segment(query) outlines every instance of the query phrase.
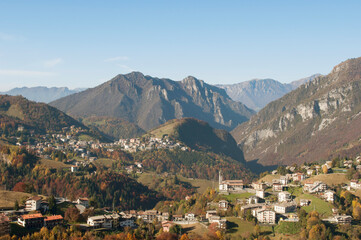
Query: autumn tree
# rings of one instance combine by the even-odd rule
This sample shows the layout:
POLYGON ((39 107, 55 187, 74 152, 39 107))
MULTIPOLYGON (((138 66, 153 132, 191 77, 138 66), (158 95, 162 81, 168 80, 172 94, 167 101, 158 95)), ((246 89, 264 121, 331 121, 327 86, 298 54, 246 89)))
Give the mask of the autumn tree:
POLYGON ((66 211, 64 217, 64 219, 70 222, 78 222, 81 218, 81 217, 80 213, 78 209, 74 207, 69 207, 66 211))

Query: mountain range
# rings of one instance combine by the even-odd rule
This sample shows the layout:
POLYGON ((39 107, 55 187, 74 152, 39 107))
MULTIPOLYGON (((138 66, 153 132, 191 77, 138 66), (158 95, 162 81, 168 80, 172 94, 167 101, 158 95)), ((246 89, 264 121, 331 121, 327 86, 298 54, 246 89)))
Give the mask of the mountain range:
POLYGON ((26 87, 16 88, 9 90, 10 91, 0 93, 0 94, 7 95, 16 96, 20 95, 32 101, 48 103, 57 99, 86 90, 83 88, 79 88, 71 90, 69 88, 65 87, 50 87, 52 88, 38 86, 40 87, 26 87))
POLYGON ((255 79, 248 81, 232 84, 225 85, 219 84, 215 86, 226 90, 227 94, 235 101, 242 102, 248 107, 256 111, 258 111, 264 107, 269 103, 283 96, 289 92, 297 88, 301 85, 307 82, 311 81, 321 74, 314 74, 312 76, 288 83, 282 83, 278 81, 271 79, 255 79))
POLYGON ((361 138, 361 94, 360 90, 361 82, 361 58, 348 60, 334 67, 331 73, 325 76, 319 76, 279 99, 270 103, 247 122, 239 126, 231 132, 234 137, 243 150, 247 161, 256 160, 263 165, 282 164, 288 164, 318 161, 324 159, 329 159, 336 156, 351 156, 361 151, 361 138))
POLYGON ((186 117, 193 117, 208 122, 211 126, 228 130, 232 129, 241 123, 247 121, 255 112, 247 107, 243 103, 233 101, 223 89, 207 84, 203 81, 190 76, 180 81, 175 81, 168 79, 162 79, 146 76, 138 72, 134 72, 124 75, 118 75, 109 81, 102 84, 94 88, 88 89, 82 92, 73 94, 50 103, 51 105, 72 116, 84 118, 94 116, 119 118, 138 125, 141 129, 149 130, 158 126, 172 119, 178 119, 186 117))

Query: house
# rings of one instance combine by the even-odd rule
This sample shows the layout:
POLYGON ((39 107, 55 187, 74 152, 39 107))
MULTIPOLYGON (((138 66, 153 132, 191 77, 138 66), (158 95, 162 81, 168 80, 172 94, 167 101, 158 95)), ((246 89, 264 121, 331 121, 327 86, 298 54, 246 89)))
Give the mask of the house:
POLYGON ((305 174, 301 173, 295 173, 292 175, 293 181, 297 181, 300 182, 306 178, 305 174))
POLYGON ((265 191, 263 190, 256 190, 256 196, 262 199, 266 198, 265 197, 265 191))
POLYGON ((281 176, 279 182, 281 183, 279 184, 286 185, 290 182, 289 181, 288 177, 284 176, 281 176))
POLYGON ((216 216, 217 215, 217 211, 215 210, 210 210, 206 212, 206 219, 208 219, 212 216, 216 216))
POLYGON ((221 219, 221 217, 219 216, 213 216, 209 219, 209 223, 217 223, 217 227, 221 229, 226 229, 226 219, 221 219))
POLYGON ((62 225, 63 223, 63 217, 60 215, 52 215, 54 216, 49 216, 45 218, 44 222, 44 226, 48 228, 49 229, 50 229, 58 225, 62 225))
POLYGON ((34 211, 39 210, 41 206, 42 198, 38 196, 34 196, 29 198, 28 198, 25 203, 25 210, 31 212, 29 211, 34 211))
POLYGON ((267 187, 268 186, 264 183, 260 183, 254 182, 253 184, 252 182, 252 187, 256 190, 265 190, 267 187))
POLYGON ((103 228, 110 229, 115 228, 119 226, 119 222, 120 216, 117 214, 113 214, 111 215, 103 215, 88 217, 87 222, 88 225, 94 228, 103 228))
POLYGON ((300 204, 301 208, 303 206, 307 206, 312 202, 308 199, 300 199, 300 204))
POLYGON ((283 185, 279 183, 274 183, 273 182, 272 189, 274 192, 278 192, 283 190, 283 185))
POLYGON ((183 215, 173 215, 173 221, 178 221, 176 222, 183 221, 184 220, 183 215))
POLYGON ((259 210, 255 211, 256 219, 257 217, 258 222, 266 224, 275 224, 276 222, 276 212, 272 210, 262 209, 257 209, 259 210))
POLYGON ((291 194, 289 192, 283 191, 282 193, 281 191, 278 195, 278 202, 287 202, 291 200, 291 194))
POLYGON ((326 221, 337 224, 351 224, 352 220, 352 217, 348 215, 334 215, 334 216, 327 219, 324 219, 324 221, 326 221))
POLYGON ((136 223, 135 225, 134 220, 130 219, 129 219, 119 222, 119 226, 124 228, 125 227, 132 227, 130 228, 136 227, 136 223))
POLYGON ((334 202, 334 198, 335 194, 333 191, 329 190, 327 190, 326 192, 325 190, 324 197, 326 200, 326 201, 330 202, 334 202))
POLYGON ((72 167, 71 165, 71 172, 77 172, 78 170, 78 166, 73 165, 72 167))
POLYGON ((310 176, 314 174, 314 170, 312 169, 308 169, 306 173, 309 177, 310 176))
POLYGON ((26 228, 40 228, 44 226, 44 221, 45 217, 40 213, 35 213, 37 214, 29 214, 18 217, 18 224, 26 228))
POLYGON ((151 222, 155 219, 157 218, 158 214, 157 210, 148 210, 144 212, 143 212, 139 217, 143 219, 144 221, 151 222))
POLYGON ((195 221, 196 220, 195 215, 194 213, 187 213, 185 216, 185 220, 190 221, 195 221))
POLYGON ((227 210, 228 206, 228 201, 224 200, 220 200, 218 204, 218 207, 223 210, 227 210))
POLYGON ((248 204, 255 204, 259 203, 259 197, 255 196, 250 196, 248 199, 248 204))
POLYGON ((274 205, 274 210, 276 213, 280 213, 282 214, 286 213, 293 212, 296 210, 297 206, 295 202, 282 202, 284 203, 279 203, 274 205))
POLYGON ((87 208, 89 207, 89 199, 87 198, 78 198, 77 200, 77 204, 81 205, 87 208))
POLYGON ((357 180, 351 180, 350 183, 350 187, 354 189, 361 189, 361 182, 360 182, 357 180))
POLYGON ((238 192, 243 190, 244 186, 243 180, 223 180, 223 177, 221 171, 219 171, 219 191, 222 192, 238 192))
POLYGON ((10 220, 6 215, 2 214, 0 214, 0 237, 5 235, 10 234, 10 220))
POLYGON ((327 189, 327 185, 324 183, 320 181, 314 181, 316 182, 308 181, 306 182, 304 182, 303 190, 306 192, 313 193, 318 193, 323 192, 327 189))
POLYGON ((169 232, 170 228, 175 225, 173 222, 169 221, 164 221, 163 223, 162 221, 162 226, 163 232, 169 232))

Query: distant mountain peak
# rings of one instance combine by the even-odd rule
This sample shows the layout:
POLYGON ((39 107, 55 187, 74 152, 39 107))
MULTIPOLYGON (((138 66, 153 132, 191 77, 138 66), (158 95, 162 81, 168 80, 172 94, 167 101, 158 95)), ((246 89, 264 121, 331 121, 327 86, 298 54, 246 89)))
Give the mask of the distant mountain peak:
POLYGON ((232 99, 243 103, 247 106, 257 111, 261 109, 271 102, 281 97, 305 83, 311 81, 315 78, 321 74, 316 74, 306 78, 305 78, 289 83, 282 83, 270 78, 262 79, 257 78, 242 82, 233 84, 225 85, 215 85, 225 90, 232 99))
POLYGON ((5 94, 13 96, 17 96, 20 95, 30 100, 38 102, 43 102, 47 103, 58 99, 75 93, 82 91, 86 89, 79 88, 71 90, 67 87, 52 87, 39 86, 35 87, 20 87, 12 89, 6 92, 0 93, 1 94, 5 94))

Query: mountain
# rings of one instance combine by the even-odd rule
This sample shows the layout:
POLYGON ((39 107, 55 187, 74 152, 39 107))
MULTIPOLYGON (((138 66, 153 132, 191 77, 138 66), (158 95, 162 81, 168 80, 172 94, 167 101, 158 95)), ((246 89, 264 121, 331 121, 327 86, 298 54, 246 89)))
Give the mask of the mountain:
POLYGON ((321 76, 321 74, 314 74, 314 75, 294 81, 288 84, 285 84, 291 87, 292 89, 293 90, 294 90, 300 86, 304 84, 314 80, 316 78, 321 76))
POLYGON ((69 116, 53 107, 50 106, 44 103, 38 103, 28 100, 22 96, 18 96, 0 95, 0 115, 1 123, 13 122, 17 125, 23 125, 41 132, 52 131, 58 131, 65 127, 69 127, 73 125, 77 127, 84 127, 82 128, 87 129, 85 126, 69 116))
POLYGON ((247 167, 241 150, 229 132, 222 129, 216 129, 210 126, 207 122, 192 118, 183 118, 181 119, 174 119, 167 122, 148 132, 144 137, 153 137, 162 138, 167 135, 170 140, 183 143, 181 145, 187 146, 191 149, 187 150, 178 148, 168 149, 157 148, 151 151, 139 151, 133 154, 135 160, 142 162, 144 168, 151 171, 155 171, 159 174, 162 173, 179 174, 185 177, 191 178, 212 179, 217 179, 220 169, 228 179, 243 179, 244 181, 251 182, 254 175, 247 167))
POLYGON ((352 155, 361 150, 361 144, 359 140, 361 135, 361 94, 360 90, 361 82, 361 58, 348 60, 334 67, 331 73, 326 76, 319 76, 279 99, 270 103, 247 122, 239 126, 231 132, 234 137, 243 150, 247 161, 258 160, 262 165, 281 164, 288 164, 317 161, 338 156, 352 155))
POLYGON ((15 134, 19 126, 23 126, 27 130, 33 130, 37 133, 41 133, 42 134, 50 132, 56 132, 60 131, 64 128, 74 126, 82 129, 84 134, 96 139, 106 142, 110 142, 111 138, 97 129, 95 128, 88 128, 81 123, 55 108, 43 103, 39 103, 27 100, 27 99, 21 96, 0 95, 0 119, 1 127, 0 132, 11 136, 15 134))
POLYGON ((69 95, 83 91, 84 89, 80 88, 72 90, 71 90, 66 87, 50 87, 52 88, 44 87, 24 87, 20 88, 15 88, 10 90, 6 92, 0 94, 16 96, 20 95, 28 99, 33 101, 40 102, 48 103, 50 102, 69 95))
POLYGON ((315 74, 310 77, 301 79, 288 84, 286 83, 284 84, 272 79, 255 79, 239 83, 226 85, 216 85, 216 86, 226 90, 227 94, 235 101, 238 101, 243 103, 247 106, 257 111, 261 109, 269 103, 283 96, 289 92, 295 89, 306 82, 311 81, 321 74, 315 74))
POLYGON ((95 127, 101 131, 102 132, 116 139, 133 138, 141 136, 145 133, 145 131, 137 126, 138 125, 123 120, 118 118, 108 117, 101 117, 94 116, 83 119, 82 118, 82 123, 90 127, 95 127))
POLYGON ((203 121, 193 118, 184 118, 178 119, 171 120, 147 133, 157 137, 161 137, 164 135, 168 135, 172 139, 179 140, 192 149, 200 151, 213 152, 219 154, 223 154, 232 158, 239 161, 244 162, 243 153, 230 133, 225 130, 212 128, 207 122, 203 121))
POLYGON ((50 103, 53 106, 75 117, 104 116, 119 118, 136 124, 144 130, 148 130, 158 126, 171 119, 187 117, 192 117, 209 122, 211 126, 229 130, 246 121, 254 114, 253 110, 247 108, 244 104, 234 101, 228 96, 224 90, 207 84, 193 77, 188 77, 180 81, 175 81, 168 79, 162 79, 146 76, 138 72, 133 72, 125 75, 118 75, 109 81, 91 89, 65 97, 50 103))

